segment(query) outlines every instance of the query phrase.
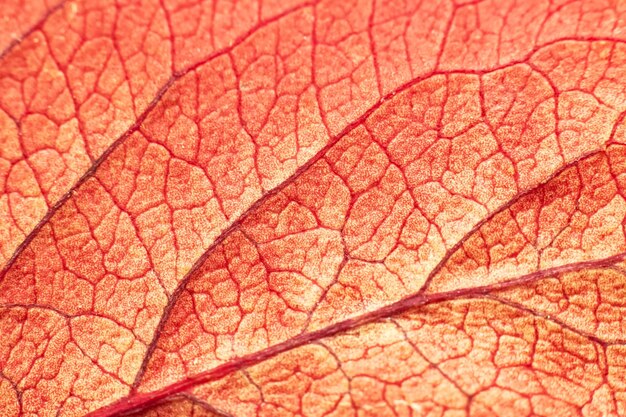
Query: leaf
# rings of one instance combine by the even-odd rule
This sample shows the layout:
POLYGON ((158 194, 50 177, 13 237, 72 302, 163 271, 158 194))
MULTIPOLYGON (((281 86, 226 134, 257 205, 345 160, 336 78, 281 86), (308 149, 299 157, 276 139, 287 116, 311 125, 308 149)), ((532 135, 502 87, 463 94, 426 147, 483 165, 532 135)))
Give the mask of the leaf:
POLYGON ((5 55, 12 47, 18 43, 53 12, 61 6, 63 2, 59 0, 45 1, 29 0, 24 2, 14 1, 8 1, 3 3, 3 18, 0 22, 0 54, 5 55))
POLYGON ((0 37, 8 47, 0 66, 0 220, 0 252, 5 265, 0 276, 0 414, 44 416, 304 415, 529 416, 626 416, 625 341, 626 174, 624 60, 622 4, 523 2, 370 2, 182 3, 146 1, 125 3, 67 2, 45 14, 15 43, 3 28, 0 37))

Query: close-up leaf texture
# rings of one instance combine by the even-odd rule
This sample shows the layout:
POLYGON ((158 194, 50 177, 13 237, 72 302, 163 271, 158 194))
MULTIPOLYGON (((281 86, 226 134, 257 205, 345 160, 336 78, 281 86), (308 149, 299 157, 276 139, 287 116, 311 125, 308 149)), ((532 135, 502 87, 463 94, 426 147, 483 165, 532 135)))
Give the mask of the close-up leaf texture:
POLYGON ((626 0, 0 0, 0 417, 60 417, 609 417, 626 416, 626 0))

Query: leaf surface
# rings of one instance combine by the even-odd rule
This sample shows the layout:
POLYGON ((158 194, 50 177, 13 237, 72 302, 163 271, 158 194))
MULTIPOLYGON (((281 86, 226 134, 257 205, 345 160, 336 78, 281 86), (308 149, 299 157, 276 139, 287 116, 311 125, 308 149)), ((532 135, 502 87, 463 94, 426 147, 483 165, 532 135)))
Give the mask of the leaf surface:
POLYGON ((0 276, 0 409, 4 415, 287 416, 413 415, 418 416, 626 416, 625 348, 626 158, 624 131, 626 52, 622 2, 439 2, 195 3, 147 2, 70 2, 53 9, 1 58, 0 229, 4 267, 0 276))

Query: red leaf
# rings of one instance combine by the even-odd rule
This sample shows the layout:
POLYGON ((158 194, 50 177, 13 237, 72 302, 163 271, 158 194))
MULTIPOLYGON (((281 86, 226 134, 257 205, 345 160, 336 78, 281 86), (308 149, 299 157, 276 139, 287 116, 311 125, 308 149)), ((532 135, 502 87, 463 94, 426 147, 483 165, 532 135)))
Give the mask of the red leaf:
POLYGON ((626 416, 626 234, 626 147, 624 143, 626 56, 623 4, 582 1, 564 3, 499 1, 319 2, 89 2, 14 6, 14 21, 0 25, 0 141, 0 255, 3 265, 0 284, 0 414, 8 416, 219 415, 248 416, 462 416, 626 416))

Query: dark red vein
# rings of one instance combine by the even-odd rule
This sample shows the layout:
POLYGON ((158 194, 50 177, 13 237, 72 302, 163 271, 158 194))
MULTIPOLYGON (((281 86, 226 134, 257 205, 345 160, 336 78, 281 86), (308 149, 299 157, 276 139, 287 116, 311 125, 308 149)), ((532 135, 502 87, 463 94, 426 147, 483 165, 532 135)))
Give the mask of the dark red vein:
POLYGON ((218 380, 234 372, 247 368, 283 353, 313 342, 336 335, 379 320, 395 316, 422 306, 442 302, 452 301, 456 299, 483 296, 492 292, 523 285, 545 278, 560 274, 589 269, 606 268, 626 259, 626 252, 603 259, 573 263, 531 273, 515 279, 500 283, 484 286, 461 289, 447 292, 432 294, 424 294, 418 293, 381 308, 338 322, 318 330, 302 334, 288 340, 265 349, 232 360, 219 366, 153 392, 137 394, 90 413, 86 417, 109 417, 117 415, 124 415, 142 410, 156 402, 199 385, 218 380))
POLYGON ((49 18, 52 15, 57 11, 64 7, 67 1, 68 0, 63 0, 58 4, 51 8, 42 16, 40 20, 22 34, 21 34, 19 38, 15 39, 5 47, 5 49, 0 52, 0 60, 4 59, 10 52, 24 41, 30 35, 34 32, 42 28, 45 23, 49 18))

